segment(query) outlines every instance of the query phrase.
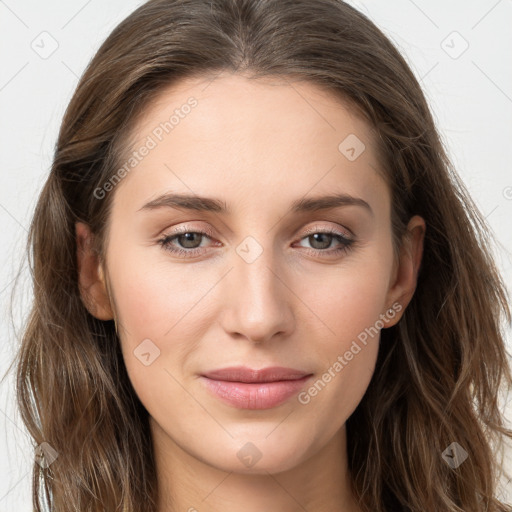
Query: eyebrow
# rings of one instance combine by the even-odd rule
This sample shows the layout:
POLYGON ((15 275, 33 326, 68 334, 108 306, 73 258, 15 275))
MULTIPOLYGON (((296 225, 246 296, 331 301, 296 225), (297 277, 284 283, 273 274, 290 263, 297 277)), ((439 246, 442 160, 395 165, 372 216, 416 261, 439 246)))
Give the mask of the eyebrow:
MULTIPOLYGON (((138 211, 145 210, 152 210, 164 207, 205 212, 211 212, 225 214, 232 214, 231 210, 224 201, 218 199, 185 194, 169 193, 161 195, 142 206, 138 211)), ((314 212, 346 206, 359 206, 365 208, 373 217, 374 213, 370 205, 363 198, 354 197, 348 194, 341 193, 329 195, 309 198, 303 198, 293 201, 291 205, 291 210, 293 213, 314 212)))

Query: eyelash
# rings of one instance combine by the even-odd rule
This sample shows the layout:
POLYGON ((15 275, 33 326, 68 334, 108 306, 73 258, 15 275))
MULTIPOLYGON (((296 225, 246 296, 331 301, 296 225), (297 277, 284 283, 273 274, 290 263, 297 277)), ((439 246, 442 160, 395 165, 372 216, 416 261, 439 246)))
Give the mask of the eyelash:
MULTIPOLYGON (((350 251, 353 247, 355 240, 348 238, 341 233, 332 228, 320 229, 313 227, 306 232, 300 241, 314 234, 324 234, 333 235, 336 240, 341 243, 341 248, 328 250, 304 248, 308 252, 312 252, 315 256, 322 253, 326 253, 333 257, 350 251)), ((171 246, 171 242, 184 234, 191 233, 203 235, 209 238, 213 238, 213 234, 210 230, 200 231, 194 231, 186 227, 180 228, 171 235, 166 235, 157 241, 163 249, 179 256, 190 257, 198 255, 198 252, 203 252, 198 248, 187 249, 179 248, 175 248, 171 246)))

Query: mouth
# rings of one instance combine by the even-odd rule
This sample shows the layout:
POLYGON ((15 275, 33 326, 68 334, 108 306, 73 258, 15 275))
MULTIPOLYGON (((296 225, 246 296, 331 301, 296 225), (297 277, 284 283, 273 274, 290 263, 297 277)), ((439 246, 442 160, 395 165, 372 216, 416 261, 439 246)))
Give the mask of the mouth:
POLYGON ((313 374, 296 369, 280 367, 270 367, 259 370, 243 367, 231 367, 205 373, 200 376, 207 389, 216 397, 229 405, 237 408, 254 410, 269 409, 281 405, 300 391, 313 374))

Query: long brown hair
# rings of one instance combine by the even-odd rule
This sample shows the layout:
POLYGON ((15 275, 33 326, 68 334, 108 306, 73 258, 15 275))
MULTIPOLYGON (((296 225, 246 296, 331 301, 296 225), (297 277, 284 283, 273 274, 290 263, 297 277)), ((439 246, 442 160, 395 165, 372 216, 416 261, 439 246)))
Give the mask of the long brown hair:
POLYGON ((304 80, 328 90, 357 109, 378 135, 381 169, 392 195, 392 221, 395 250, 401 245, 408 219, 418 213, 427 223, 423 258, 416 291, 399 324, 382 331, 375 374, 362 400, 347 422, 347 445, 353 487, 363 509, 374 512, 512 511, 497 499, 497 481, 502 464, 495 458, 512 431, 505 428, 498 400, 498 391, 512 387, 512 379, 502 328, 512 320, 507 294, 491 253, 492 234, 448 158, 418 81, 397 49, 369 19, 341 0, 152 0, 142 5, 114 29, 87 67, 64 115, 50 172, 35 209, 27 244, 34 296, 17 357, 17 398, 23 421, 48 463, 33 462, 33 505, 38 512, 45 502, 53 511, 155 511, 158 492, 147 412, 137 397, 127 375, 113 322, 94 319, 81 300, 77 277, 75 221, 89 224, 103 260, 113 189, 100 200, 95 193, 121 166, 136 119, 162 90, 186 77, 207 76, 226 70, 256 77, 274 76, 304 80), (468 453, 468 459, 454 469, 442 455, 454 441, 468 453), (48 446, 59 455, 54 461, 48 446))

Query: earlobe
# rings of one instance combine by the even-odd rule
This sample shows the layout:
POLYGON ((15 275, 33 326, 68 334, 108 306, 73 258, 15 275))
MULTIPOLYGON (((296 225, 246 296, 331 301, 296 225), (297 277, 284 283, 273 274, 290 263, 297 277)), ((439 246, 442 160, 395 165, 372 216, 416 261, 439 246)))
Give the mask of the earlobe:
POLYGON ((393 318, 387 321, 385 327, 390 327, 396 324, 401 318, 412 298, 416 289, 418 275, 422 259, 423 253, 424 238, 426 230, 426 224, 422 217, 415 215, 410 220, 407 228, 409 236, 405 238, 400 251, 398 266, 394 275, 394 280, 388 293, 387 302, 388 309, 393 308, 393 304, 398 304, 402 307, 395 306, 397 313, 393 318))
POLYGON ((93 249, 93 235, 88 225, 78 221, 75 226, 77 249, 78 284, 82 301, 89 312, 95 317, 101 320, 112 320, 113 314, 105 283, 103 268, 97 254, 93 249))

